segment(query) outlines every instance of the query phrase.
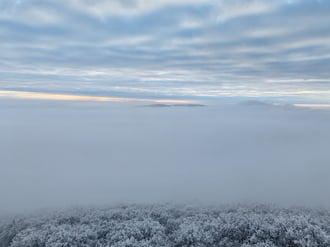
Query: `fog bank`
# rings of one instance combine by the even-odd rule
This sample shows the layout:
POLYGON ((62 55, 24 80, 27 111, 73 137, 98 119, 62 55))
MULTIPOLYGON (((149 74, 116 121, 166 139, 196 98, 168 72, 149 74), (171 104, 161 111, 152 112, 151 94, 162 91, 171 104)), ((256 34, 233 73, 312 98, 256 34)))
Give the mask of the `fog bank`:
POLYGON ((63 207, 75 205, 93 205, 123 203, 186 202, 218 203, 247 202, 267 202, 301 204, 319 204, 330 205, 328 194, 330 186, 330 149, 330 115, 328 110, 315 110, 285 106, 276 106, 265 104, 243 104, 227 106, 183 107, 143 107, 132 104, 115 103, 59 102, 15 100, 6 100, 2 99, 0 103, 0 172, 0 193, 1 197, 0 212, 6 212, 53 207, 63 207))

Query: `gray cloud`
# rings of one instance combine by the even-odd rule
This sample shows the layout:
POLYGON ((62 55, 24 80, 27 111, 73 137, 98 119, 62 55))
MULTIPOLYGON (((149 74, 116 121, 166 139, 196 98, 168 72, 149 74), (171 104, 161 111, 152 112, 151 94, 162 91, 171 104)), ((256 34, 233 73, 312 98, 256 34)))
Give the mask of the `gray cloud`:
POLYGON ((105 94, 119 93, 152 97, 156 95, 167 96, 196 97, 206 96, 271 98, 275 100, 302 103, 307 102, 328 103, 329 67, 330 50, 329 43, 329 14, 330 6, 327 1, 306 0, 296 1, 278 1, 274 3, 262 0, 247 1, 203 1, 199 0, 175 1, 168 0, 160 1, 118 1, 71 1, 68 5, 61 1, 35 1, 2 1, 0 15, 0 36, 2 51, 0 56, 1 72, 0 89, 11 89, 96 94, 101 92, 105 94), (319 95, 321 90, 325 96, 319 95), (304 94, 298 92, 310 92, 304 94))

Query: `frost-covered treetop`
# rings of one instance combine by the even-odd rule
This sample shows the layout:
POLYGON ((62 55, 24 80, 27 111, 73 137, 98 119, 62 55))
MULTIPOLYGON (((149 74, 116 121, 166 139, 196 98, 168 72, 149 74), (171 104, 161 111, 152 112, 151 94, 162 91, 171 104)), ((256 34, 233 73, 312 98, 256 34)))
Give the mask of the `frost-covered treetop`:
POLYGON ((21 217, 14 217, 0 220, 0 247, 97 247, 114 246, 118 247, 125 246, 147 247, 152 246, 158 247, 165 246, 181 247, 188 246, 220 246, 229 247, 240 246, 247 247, 251 246, 266 247, 284 246, 293 247, 298 246, 315 247, 330 246, 330 211, 301 208, 281 208, 265 205, 243 206, 245 205, 210 207, 203 206, 145 205, 130 205, 105 208, 84 208, 38 214, 21 217))

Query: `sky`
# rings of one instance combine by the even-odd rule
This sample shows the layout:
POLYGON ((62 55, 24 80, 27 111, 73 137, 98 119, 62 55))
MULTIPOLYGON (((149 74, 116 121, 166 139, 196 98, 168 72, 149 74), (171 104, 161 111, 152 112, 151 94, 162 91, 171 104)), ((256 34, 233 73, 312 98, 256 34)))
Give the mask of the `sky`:
POLYGON ((180 0, 70 0, 0 0, 0 98, 39 97, 41 93, 45 99, 51 94, 96 97, 146 99, 163 99, 234 102, 250 99, 287 104, 330 104, 330 2, 326 0, 180 0))

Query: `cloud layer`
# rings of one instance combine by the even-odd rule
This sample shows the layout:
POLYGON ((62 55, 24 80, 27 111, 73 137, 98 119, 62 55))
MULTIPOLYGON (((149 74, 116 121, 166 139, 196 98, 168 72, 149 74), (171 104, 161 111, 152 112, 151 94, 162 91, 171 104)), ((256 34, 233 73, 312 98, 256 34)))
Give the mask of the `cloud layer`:
POLYGON ((146 0, 82 1, 22 0, 12 1, 6 0, 0 2, 0 44, 1 48, 0 61, 0 90, 16 90, 86 94, 100 94, 104 96, 183 97, 241 97, 270 98, 275 101, 287 101, 297 103, 329 103, 330 63, 330 2, 323 0, 281 0, 277 1, 255 0, 251 1, 235 0, 194 0, 174 1, 170 0, 152 1, 146 0))
POLYGON ((5 211, 92 204, 167 202, 186 202, 223 203, 244 201, 330 205, 328 194, 330 184, 329 177, 329 146, 330 134, 329 125, 330 117, 328 110, 311 110, 292 107, 276 106, 253 101, 234 106, 216 107, 139 107, 121 103, 91 102, 43 102, 20 100, 0 100, 0 158, 0 193, 1 197, 0 214, 5 211))

